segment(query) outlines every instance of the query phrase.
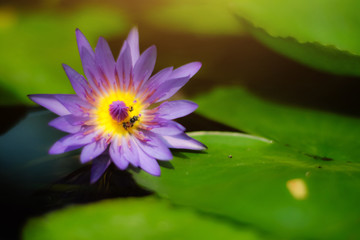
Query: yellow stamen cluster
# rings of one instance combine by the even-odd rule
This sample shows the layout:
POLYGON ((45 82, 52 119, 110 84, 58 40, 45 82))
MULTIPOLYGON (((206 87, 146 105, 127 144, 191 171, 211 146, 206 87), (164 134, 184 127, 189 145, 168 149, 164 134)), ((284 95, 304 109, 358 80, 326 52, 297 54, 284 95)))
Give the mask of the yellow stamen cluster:
POLYGON ((105 96, 99 97, 97 100, 97 107, 92 113, 96 125, 104 134, 112 136, 122 136, 131 133, 136 129, 139 124, 141 116, 142 111, 144 107, 140 101, 136 99, 134 94, 121 92, 122 91, 114 91, 109 93, 105 96), (128 108, 128 116, 120 122, 116 121, 111 115, 109 111, 109 106, 116 101, 121 101, 125 103, 128 108), (133 120, 138 119, 135 121, 133 120))

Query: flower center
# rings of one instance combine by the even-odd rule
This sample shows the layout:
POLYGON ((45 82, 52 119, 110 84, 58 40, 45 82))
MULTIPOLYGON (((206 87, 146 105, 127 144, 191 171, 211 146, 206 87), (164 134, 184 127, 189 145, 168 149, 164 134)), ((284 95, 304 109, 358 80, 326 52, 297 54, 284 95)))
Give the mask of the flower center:
POLYGON ((112 118, 114 120, 118 122, 120 122, 124 120, 128 117, 129 113, 128 115, 129 106, 128 108, 125 103, 123 101, 119 101, 113 101, 111 105, 109 107, 109 111, 112 118))
POLYGON ((120 136, 123 135, 132 134, 137 128, 140 124, 141 116, 142 111, 144 111, 144 106, 132 93, 117 91, 108 93, 108 95, 103 96, 98 99, 96 108, 91 113, 93 117, 94 123, 97 127, 104 134, 112 136, 116 135, 120 136))

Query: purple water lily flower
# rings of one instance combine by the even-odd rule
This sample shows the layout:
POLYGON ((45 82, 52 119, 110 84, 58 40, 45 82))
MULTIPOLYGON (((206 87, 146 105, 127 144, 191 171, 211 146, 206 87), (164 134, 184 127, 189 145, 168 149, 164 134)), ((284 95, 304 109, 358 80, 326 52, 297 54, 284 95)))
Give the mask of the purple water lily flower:
POLYGON ((204 150, 205 146, 184 133, 185 127, 172 120, 192 113, 198 106, 194 102, 183 100, 164 102, 153 108, 153 104, 165 101, 176 93, 201 68, 201 63, 197 62, 190 63, 176 69, 168 67, 151 76, 156 60, 156 46, 151 46, 140 55, 138 30, 134 28, 130 32, 121 49, 119 56, 115 61, 108 44, 104 38, 100 37, 94 52, 83 33, 76 29, 77 42, 83 67, 87 80, 81 75, 67 65, 63 64, 64 69, 74 89, 77 94, 38 94, 29 96, 31 100, 60 116, 49 123, 49 125, 70 134, 57 141, 49 150, 49 154, 59 154, 83 147, 80 157, 82 164, 93 160, 91 182, 97 181, 112 161, 118 168, 124 170, 130 164, 156 176, 160 176, 160 168, 157 160, 172 160, 172 155, 169 148, 175 148, 197 150, 204 150))

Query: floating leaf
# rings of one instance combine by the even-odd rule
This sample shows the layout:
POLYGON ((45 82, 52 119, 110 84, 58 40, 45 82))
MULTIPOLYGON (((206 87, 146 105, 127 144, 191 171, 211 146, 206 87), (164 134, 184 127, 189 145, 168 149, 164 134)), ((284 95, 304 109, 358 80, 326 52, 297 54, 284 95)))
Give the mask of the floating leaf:
POLYGON ((258 39, 263 43, 274 50, 297 61, 314 68, 332 73, 341 75, 360 76, 360 56, 345 51, 341 51, 331 46, 324 46, 317 43, 300 43, 296 40, 292 38, 288 38, 272 37, 265 32, 259 29, 252 29, 251 31, 257 39, 258 39))
POLYGON ((125 27, 125 20, 118 12, 101 7, 88 7, 90 8, 80 9, 75 12, 44 12, 28 13, 20 12, 10 9, 0 9, 0 17, 4 22, 0 27, 0 50, 1 54, 0 63, 0 91, 5 92, 12 97, 9 98, 1 97, 1 105, 8 104, 31 103, 27 97, 28 94, 39 93, 73 93, 72 87, 65 74, 60 63, 66 63, 81 72, 81 67, 79 55, 77 49, 75 34, 75 29, 80 28, 88 38, 92 45, 94 46, 96 42, 96 38, 102 35, 107 36, 122 32, 125 27))
POLYGON ((352 117, 348 117, 325 112, 318 111, 279 104, 264 100, 250 93, 244 89, 234 87, 232 88, 220 88, 213 91, 212 93, 198 97, 196 100, 200 107, 198 112, 209 118, 226 124, 249 133, 261 136, 285 144, 306 154, 330 160, 331 159, 344 162, 360 160, 360 119, 352 117))
POLYGON ((360 232, 358 227, 360 211, 358 204, 360 197, 360 168, 359 159, 352 159, 354 163, 345 163, 341 161, 322 161, 293 150, 280 144, 256 137, 235 133, 213 132, 203 132, 190 135, 208 146, 208 151, 203 153, 193 152, 179 152, 171 162, 172 168, 162 168, 162 176, 158 178, 152 177, 142 172, 133 175, 137 182, 176 204, 196 208, 200 210, 224 216, 241 223, 246 223, 272 233, 278 238, 293 239, 355 239, 360 236, 360 232))
POLYGON ((306 0, 302 1, 276 0, 272 1, 262 0, 234 0, 232 7, 238 14, 251 22, 256 26, 265 29, 271 36, 282 37, 293 37, 301 43, 310 42, 317 42, 325 46, 335 46, 337 49, 360 55, 360 44, 359 46, 360 34, 359 26, 360 20, 360 16, 358 10, 360 6, 360 2, 356 0, 331 0, 333 1, 323 0, 314 1, 306 0))
POLYGON ((351 69, 351 67, 359 68, 360 44, 360 30, 359 32, 360 16, 357 10, 360 6, 359 2, 355 0, 340 1, 340 0, 299 1, 277 0, 273 1, 259 0, 235 0, 232 6, 233 10, 242 18, 251 23, 254 27, 262 29, 266 32, 265 34, 255 31, 255 35, 269 46, 278 51, 311 66, 334 73, 353 75, 360 75, 358 70, 351 69))
POLYGON ((160 201, 153 198, 141 198, 135 199, 129 198, 125 199, 109 200, 84 206, 74 206, 55 212, 48 214, 43 217, 31 220, 26 226, 23 233, 23 240, 30 240, 83 239, 89 240, 108 239, 201 239, 235 239, 252 240, 261 239, 257 233, 244 227, 237 229, 233 226, 209 217, 195 213, 187 209, 179 208, 175 208, 164 201, 160 201))

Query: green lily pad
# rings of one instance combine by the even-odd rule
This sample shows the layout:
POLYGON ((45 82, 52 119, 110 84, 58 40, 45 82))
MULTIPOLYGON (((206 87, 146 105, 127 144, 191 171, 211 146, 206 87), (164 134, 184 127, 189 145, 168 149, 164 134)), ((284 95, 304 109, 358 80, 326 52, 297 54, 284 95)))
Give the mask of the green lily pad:
POLYGON ((55 212, 51 213, 39 218, 30 220, 23 231, 23 240, 38 240, 75 239, 79 240, 118 239, 208 239, 237 239, 252 240, 261 239, 257 233, 246 228, 236 228, 220 221, 203 215, 198 214, 187 209, 173 207, 169 203, 152 198, 134 199, 125 199, 109 200, 84 206, 74 206, 55 212))
POLYGON ((146 13, 145 17, 147 21, 155 25, 168 30, 173 31, 188 32, 193 34, 214 35, 237 35, 244 32, 242 25, 233 15, 228 7, 229 6, 222 1, 214 0, 202 1, 172 0, 155 7, 150 11, 146 13))
POLYGON ((360 198, 360 166, 358 158, 351 163, 346 163, 339 161, 322 161, 298 152, 280 144, 262 138, 236 133, 212 132, 202 132, 190 135, 208 146, 208 150, 202 153, 194 152, 179 152, 171 162, 172 168, 162 168, 162 177, 156 178, 142 172, 134 174, 135 179, 142 185, 154 191, 160 196, 167 199, 176 204, 194 208, 226 217, 240 223, 244 223, 272 233, 278 238, 293 239, 357 239, 360 235, 360 231, 358 227, 360 212, 358 205, 360 198))
POLYGON ((334 73, 352 75, 359 75, 359 71, 353 70, 349 67, 351 66, 359 68, 360 44, 360 32, 359 28, 360 20, 360 16, 357 10, 360 6, 359 2, 355 0, 342 1, 338 0, 329 1, 325 0, 313 1, 299 1, 277 0, 273 1, 259 0, 233 0, 232 9, 236 12, 238 16, 244 19, 256 28, 264 30, 265 34, 258 33, 255 29, 255 36, 269 46, 278 51, 301 62, 314 67, 334 73))
POLYGON ((331 113, 318 111, 279 104, 262 99, 241 88, 234 87, 230 88, 220 88, 215 90, 209 94, 197 97, 196 102, 201 106, 198 111, 202 115, 246 132, 270 139, 309 155, 322 159, 346 162, 360 160, 360 119, 353 117, 349 117, 338 115, 331 113))
POLYGON ((341 51, 331 46, 324 46, 317 43, 301 43, 293 38, 272 37, 263 30, 251 28, 252 34, 264 44, 274 50, 303 64, 332 74, 354 76, 360 76, 360 56, 345 51, 341 51))
POLYGON ((360 55, 360 47, 359 43, 360 37, 360 31, 358 27, 360 23, 360 17, 358 10, 360 6, 360 2, 356 0, 331 0, 333 1, 323 0, 314 1, 306 0, 302 1, 276 0, 272 1, 262 0, 234 0, 232 7, 238 14, 254 24, 257 27, 265 29, 271 36, 280 37, 293 37, 301 43, 310 42, 317 42, 325 46, 333 46, 340 50, 347 51, 354 54, 360 55))
POLYGON ((20 12, 10 9, 1 9, 0 14, 0 20, 2 20, 2 24, 0 24, 0 50, 1 54, 0 63, 0 91, 7 93, 5 97, 1 93, 0 102, 1 105, 16 104, 24 103, 31 104, 31 102, 27 97, 28 94, 42 93, 73 93, 72 87, 65 74, 60 63, 66 63, 81 72, 82 67, 77 48, 75 33, 75 29, 79 28, 86 36, 94 47, 97 39, 101 35, 106 37, 123 32, 127 24, 123 16, 116 11, 106 8, 94 6, 77 10, 76 12, 38 12, 32 13, 20 12))

